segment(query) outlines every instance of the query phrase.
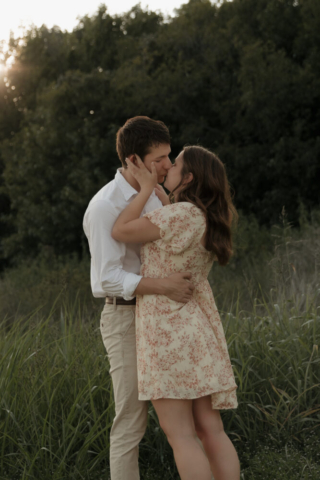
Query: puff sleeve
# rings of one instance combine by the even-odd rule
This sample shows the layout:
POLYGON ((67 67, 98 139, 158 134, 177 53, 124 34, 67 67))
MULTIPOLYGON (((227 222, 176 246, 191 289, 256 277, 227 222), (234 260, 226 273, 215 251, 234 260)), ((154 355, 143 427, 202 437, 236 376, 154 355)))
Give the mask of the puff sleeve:
POLYGON ((190 248, 200 241, 205 230, 206 224, 205 216, 199 208, 188 202, 181 202, 157 209, 144 215, 144 217, 148 218, 152 223, 160 228, 160 239, 154 242, 159 248, 171 253, 177 254, 181 253, 190 248))

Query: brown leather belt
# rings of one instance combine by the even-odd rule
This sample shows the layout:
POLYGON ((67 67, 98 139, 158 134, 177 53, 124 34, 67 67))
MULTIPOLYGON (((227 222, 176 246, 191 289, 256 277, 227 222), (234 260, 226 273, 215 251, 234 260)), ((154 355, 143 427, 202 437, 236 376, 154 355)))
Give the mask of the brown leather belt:
POLYGON ((106 302, 107 304, 122 305, 136 305, 136 297, 131 300, 125 300, 121 297, 106 297, 105 303, 106 302))

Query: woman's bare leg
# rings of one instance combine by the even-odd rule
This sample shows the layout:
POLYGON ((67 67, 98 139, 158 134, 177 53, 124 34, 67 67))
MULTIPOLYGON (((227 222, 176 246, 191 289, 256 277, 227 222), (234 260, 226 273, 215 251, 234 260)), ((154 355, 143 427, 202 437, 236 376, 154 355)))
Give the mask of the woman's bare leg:
POLYGON ((193 400, 193 413, 196 431, 198 436, 201 440, 209 461, 215 480, 240 480, 240 466, 238 457, 235 448, 224 430, 219 410, 213 410, 211 406, 211 397, 208 396, 193 400))
POLYGON ((152 401, 159 419, 160 425, 167 437, 169 443, 173 450, 176 463, 181 479, 182 480, 211 480, 211 472, 208 460, 201 448, 196 439, 197 438, 194 425, 192 407, 192 400, 162 399, 152 401))

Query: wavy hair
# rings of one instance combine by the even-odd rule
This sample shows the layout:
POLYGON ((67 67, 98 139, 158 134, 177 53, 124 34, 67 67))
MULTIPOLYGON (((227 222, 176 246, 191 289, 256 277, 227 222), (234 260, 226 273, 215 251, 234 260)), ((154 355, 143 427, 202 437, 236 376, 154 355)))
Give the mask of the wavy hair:
POLYGON ((181 202, 190 202, 201 209, 205 213, 207 225, 205 239, 205 246, 206 250, 211 251, 215 254, 220 265, 226 265, 232 255, 232 233, 231 229, 232 221, 236 221, 238 217, 237 211, 233 205, 228 181, 224 165, 217 155, 202 147, 198 146, 188 146, 183 148, 183 164, 181 172, 181 183, 169 194, 172 201, 174 191, 182 185, 184 179, 189 173, 193 173, 193 179, 183 187, 179 193, 176 201, 181 202))

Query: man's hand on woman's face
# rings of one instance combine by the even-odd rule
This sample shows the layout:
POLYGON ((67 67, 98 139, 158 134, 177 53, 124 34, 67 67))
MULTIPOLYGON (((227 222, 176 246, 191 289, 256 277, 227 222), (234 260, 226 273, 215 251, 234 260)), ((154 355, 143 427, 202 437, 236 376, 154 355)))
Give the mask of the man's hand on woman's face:
POLYGON ((157 184, 158 180, 156 168, 154 163, 151 164, 151 172, 147 169, 142 161, 139 156, 135 153, 136 162, 136 166, 130 159, 126 159, 126 164, 127 162, 128 169, 132 175, 137 181, 142 189, 147 188, 154 189, 157 184))

